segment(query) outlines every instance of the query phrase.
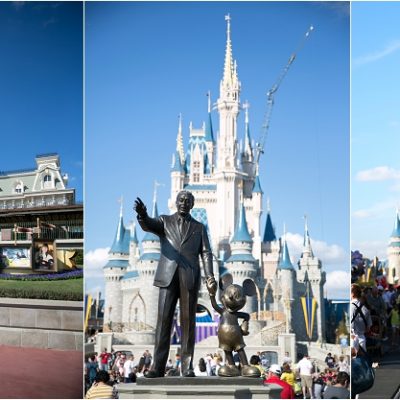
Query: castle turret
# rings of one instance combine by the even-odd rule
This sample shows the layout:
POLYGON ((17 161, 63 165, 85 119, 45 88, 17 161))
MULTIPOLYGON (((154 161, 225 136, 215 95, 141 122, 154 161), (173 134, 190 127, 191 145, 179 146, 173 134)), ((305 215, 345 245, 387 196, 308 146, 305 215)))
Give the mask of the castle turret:
MULTIPOLYGON (((308 284, 307 280, 309 281, 310 289, 317 303, 316 316, 315 320, 314 333, 313 337, 317 337, 319 342, 320 341, 324 340, 325 336, 325 315, 324 304, 323 287, 326 281, 326 277, 325 272, 322 271, 322 266, 321 262, 314 254, 311 245, 311 241, 308 228, 307 219, 305 216, 303 248, 301 256, 298 263, 299 269, 297 273, 298 282, 300 283, 297 295, 298 298, 303 295, 305 289, 304 285, 308 284)), ((299 323, 304 324, 304 322, 300 319, 299 323)))
POLYGON ((128 268, 129 262, 129 251, 131 235, 130 230, 125 228, 123 220, 123 210, 122 199, 121 204, 119 220, 117 229, 113 243, 109 252, 109 258, 107 263, 103 268, 105 279, 105 295, 106 301, 104 315, 104 326, 113 329, 117 326, 122 323, 122 306, 121 285, 121 281, 128 268))
POLYGON ((279 241, 276 236, 274 227, 272 223, 270 205, 267 199, 267 213, 266 220, 263 237, 261 245, 262 259, 262 275, 267 282, 271 282, 275 275, 276 270, 280 255, 280 245, 279 241))
POLYGON ((396 215, 395 219, 394 228, 391 235, 387 251, 388 257, 388 283, 398 283, 400 276, 400 219, 399 210, 396 210, 396 215))
MULTIPOLYGON (((252 248, 253 242, 248 230, 244 206, 242 203, 236 229, 230 242, 231 250, 231 256, 226 260, 225 265, 227 271, 232 275, 234 283, 241 285, 245 279, 249 278, 255 281, 257 274, 257 267, 258 265, 256 260, 252 254, 252 248)), ((245 307, 245 311, 250 313, 257 310, 255 298, 248 299, 245 307)))
POLYGON ((239 157, 237 135, 237 120, 240 109, 240 102, 239 98, 240 90, 240 84, 238 77, 236 64, 233 60, 231 40, 230 19, 229 15, 225 17, 227 24, 227 39, 226 44, 223 77, 220 83, 220 95, 217 101, 217 107, 219 114, 219 134, 217 146, 217 165, 215 177, 217 185, 218 210, 217 213, 217 228, 216 237, 219 244, 219 250, 224 250, 229 252, 229 238, 233 234, 237 217, 237 211, 240 207, 240 201, 243 191, 243 179, 245 174, 241 171, 239 171, 238 164, 239 157))
MULTIPOLYGON (((157 309, 158 293, 158 288, 153 285, 155 273, 160 259, 161 251, 160 240, 158 236, 147 231, 142 240, 142 253, 137 268, 141 281, 141 287, 140 287, 137 295, 138 299, 137 299, 139 306, 143 301, 143 306, 138 308, 136 319, 144 326, 150 328, 154 328, 156 324, 157 313, 153 311, 157 309)), ((156 190, 154 193, 153 203, 152 218, 159 218, 156 196, 156 190)))

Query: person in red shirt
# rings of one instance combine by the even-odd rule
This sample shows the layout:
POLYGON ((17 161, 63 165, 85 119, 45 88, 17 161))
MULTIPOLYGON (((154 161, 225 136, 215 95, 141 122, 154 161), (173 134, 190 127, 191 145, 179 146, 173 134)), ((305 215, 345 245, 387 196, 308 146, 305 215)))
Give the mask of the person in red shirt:
POLYGON ((108 371, 108 361, 111 356, 111 354, 107 352, 107 350, 105 347, 104 350, 100 355, 99 357, 100 359, 100 370, 108 371))
POLYGON ((291 385, 290 386, 287 382, 280 380, 280 376, 282 372, 281 367, 277 364, 272 364, 268 370, 264 384, 276 384, 282 387, 282 390, 280 396, 281 399, 293 399, 295 398, 295 394, 293 389, 291 385))

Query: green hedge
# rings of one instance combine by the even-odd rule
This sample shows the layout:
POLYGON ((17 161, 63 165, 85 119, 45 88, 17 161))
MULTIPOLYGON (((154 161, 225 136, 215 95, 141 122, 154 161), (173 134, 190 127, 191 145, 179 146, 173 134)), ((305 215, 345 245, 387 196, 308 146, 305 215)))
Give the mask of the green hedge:
POLYGON ((21 298, 39 299, 58 300, 79 301, 83 301, 83 278, 76 279, 57 281, 22 281, 0 280, 0 297, 21 298))

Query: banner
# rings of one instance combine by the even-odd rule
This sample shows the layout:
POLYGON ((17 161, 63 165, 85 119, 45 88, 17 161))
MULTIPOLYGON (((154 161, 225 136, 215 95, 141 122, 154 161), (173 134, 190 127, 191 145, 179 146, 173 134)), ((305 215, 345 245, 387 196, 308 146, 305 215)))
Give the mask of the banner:
POLYGON ((316 308, 317 303, 315 299, 316 298, 311 297, 311 296, 308 289, 307 292, 306 296, 301 297, 301 302, 303 310, 303 313, 305 321, 307 335, 310 341, 312 339, 314 323, 316 308))

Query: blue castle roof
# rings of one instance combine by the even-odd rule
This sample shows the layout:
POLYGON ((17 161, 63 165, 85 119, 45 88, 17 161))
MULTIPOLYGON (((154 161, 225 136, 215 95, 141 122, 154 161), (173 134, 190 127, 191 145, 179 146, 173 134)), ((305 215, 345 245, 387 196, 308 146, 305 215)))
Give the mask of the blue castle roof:
POLYGON ((208 119, 206 120, 205 135, 205 140, 209 142, 214 142, 213 130, 212 123, 211 112, 209 112, 208 115, 208 119))
POLYGON ((138 271, 134 270, 132 271, 130 271, 126 273, 122 279, 125 280, 133 279, 137 279, 139 276, 139 275, 138 271))
POLYGON ((233 254, 235 255, 231 255, 226 261, 226 263, 233 262, 252 262, 256 261, 252 254, 233 254))
POLYGON ((255 180, 252 192, 255 193, 259 193, 263 194, 263 193, 260 183, 259 176, 257 175, 255 179, 255 180))
POLYGON ((280 257, 278 265, 278 269, 292 270, 294 269, 290 259, 289 253, 286 241, 285 239, 284 242, 283 250, 280 257))
POLYGON ((244 205, 242 203, 240 211, 239 220, 234 234, 232 240, 231 238, 231 242, 252 242, 252 239, 249 233, 246 220, 244 205))
POLYGON ((397 211, 396 216, 395 224, 391 237, 395 238, 400 237, 400 217, 398 212, 397 211))
POLYGON ((267 216, 265 228, 263 239, 263 242, 271 242, 276 240, 275 230, 274 229, 272 223, 271 217, 269 212, 268 211, 267 216))
POLYGON ((160 257, 160 253, 144 253, 140 258, 140 260, 145 261, 149 260, 150 261, 159 261, 160 257))
POLYGON ((108 260, 107 264, 102 268, 126 268, 128 267, 129 261, 127 260, 108 260))
POLYGON ((171 167, 171 171, 178 172, 184 172, 184 168, 181 162, 179 153, 180 152, 176 151, 173 156, 173 163, 171 167))
POLYGON ((123 221, 122 213, 120 216, 118 225, 115 237, 109 253, 111 253, 129 254, 130 231, 130 230, 125 228, 123 221))
MULTIPOLYGON (((159 241, 159 237, 156 235, 150 232, 146 232, 142 240, 142 242, 151 241, 159 241)), ((153 205, 152 218, 157 218, 159 217, 157 204, 156 200, 154 200, 153 205)))

